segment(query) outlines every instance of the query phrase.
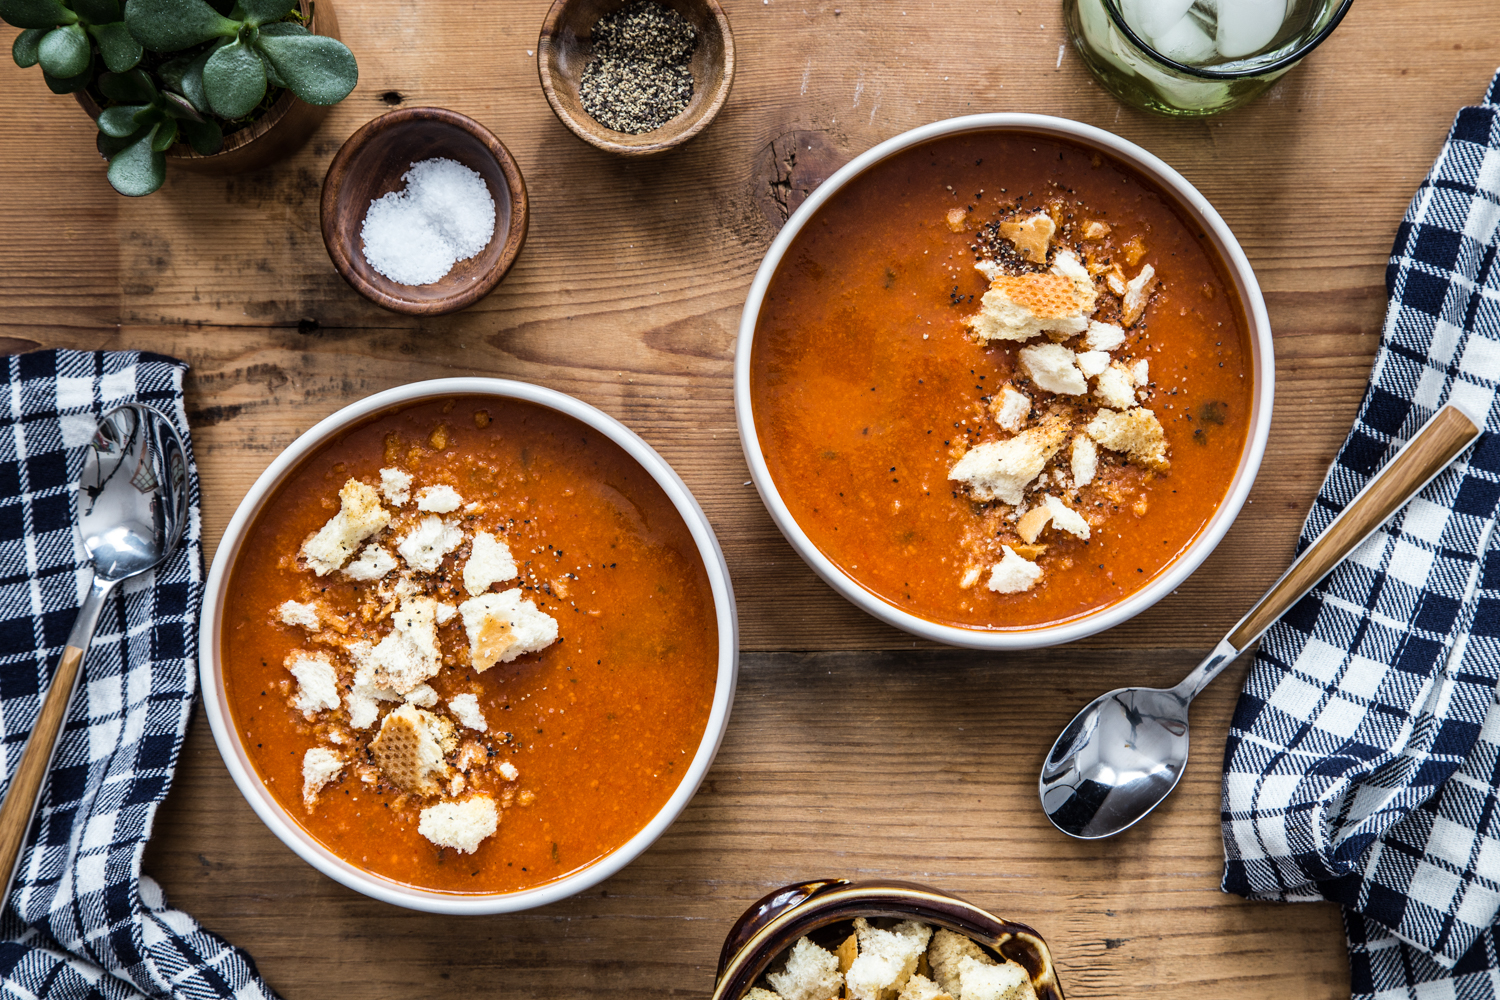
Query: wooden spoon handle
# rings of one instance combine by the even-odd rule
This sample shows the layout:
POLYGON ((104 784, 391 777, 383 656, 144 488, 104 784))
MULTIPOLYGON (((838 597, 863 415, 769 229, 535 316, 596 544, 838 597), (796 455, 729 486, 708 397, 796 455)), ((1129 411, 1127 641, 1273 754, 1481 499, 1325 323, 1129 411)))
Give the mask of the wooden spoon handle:
POLYGON ((1450 404, 1433 417, 1410 442, 1377 474, 1226 637, 1236 650, 1244 650, 1394 513, 1403 507, 1480 434, 1480 428, 1459 408, 1450 404))
POLYGON ((23 847, 67 714, 70 702, 82 672, 82 665, 94 632, 103 603, 115 584, 95 578, 75 623, 17 768, 0 809, 0 870, 6 874, 5 895, 0 897, 0 906, 9 896, 23 847))

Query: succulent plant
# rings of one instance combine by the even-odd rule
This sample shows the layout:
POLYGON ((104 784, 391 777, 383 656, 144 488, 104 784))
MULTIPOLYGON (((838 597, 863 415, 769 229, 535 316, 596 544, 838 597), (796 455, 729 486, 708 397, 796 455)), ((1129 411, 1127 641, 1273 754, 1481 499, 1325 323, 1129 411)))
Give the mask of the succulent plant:
POLYGON ((165 179, 165 151, 181 139, 206 156, 221 149, 225 128, 249 124, 267 107, 271 88, 286 88, 310 104, 327 105, 341 101, 355 86, 359 73, 353 54, 336 39, 311 34, 302 23, 294 0, 126 0, 122 10, 119 0, 0 0, 0 19, 23 29, 13 45, 13 60, 23 68, 40 64, 47 87, 60 95, 88 89, 106 105, 99 117, 98 150, 109 160, 108 181, 123 194, 137 196, 155 192, 165 179))

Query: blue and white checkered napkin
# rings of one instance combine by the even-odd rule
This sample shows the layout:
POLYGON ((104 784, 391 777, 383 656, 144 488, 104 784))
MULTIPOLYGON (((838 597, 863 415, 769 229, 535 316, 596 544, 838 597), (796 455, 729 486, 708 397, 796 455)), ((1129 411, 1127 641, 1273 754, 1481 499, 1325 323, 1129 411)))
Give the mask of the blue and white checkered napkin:
POLYGON ((1500 77, 1497 73, 1482 105, 1460 110, 1441 154, 1411 203, 1398 232, 1387 273, 1390 302, 1382 342, 1357 420, 1326 479, 1301 535, 1304 548, 1439 407, 1451 400, 1485 423, 1485 436, 1267 632, 1238 704, 1226 748, 1222 820, 1226 853, 1225 890, 1256 898, 1288 901, 1328 899, 1344 905, 1355 998, 1500 998, 1500 711, 1496 699, 1500 647, 1500 331, 1500 77))
POLYGON ((181 392, 185 366, 170 359, 132 352, 92 353, 45 351, 0 358, 0 753, 7 787, 88 585, 90 571, 73 523, 74 485, 82 469, 83 450, 101 413, 123 402, 140 401, 171 417, 188 448, 192 505, 182 547, 165 566, 119 586, 104 608, 12 893, 0 921, 0 996, 25 1000, 166 998, 269 1000, 275 996, 259 978, 251 958, 164 903, 160 887, 140 873, 141 857, 158 805, 167 793, 192 712, 196 681, 197 618, 203 585, 198 486, 181 392))

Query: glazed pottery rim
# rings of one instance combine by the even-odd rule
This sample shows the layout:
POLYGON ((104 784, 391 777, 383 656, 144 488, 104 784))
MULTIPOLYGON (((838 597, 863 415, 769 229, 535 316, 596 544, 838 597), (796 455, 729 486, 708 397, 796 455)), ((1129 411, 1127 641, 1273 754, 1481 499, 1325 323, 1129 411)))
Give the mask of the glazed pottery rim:
POLYGON ((910 634, 952 646, 988 650, 1023 650, 1073 642, 1125 622, 1172 593, 1198 568, 1228 532, 1247 500, 1263 459, 1271 423, 1275 373, 1271 326, 1261 291, 1249 261, 1227 225, 1204 196, 1172 167, 1136 144, 1104 130, 1072 120, 1037 114, 989 113, 940 120, 897 135, 856 157, 814 190, 788 220, 767 251, 755 275, 740 319, 734 368, 734 395, 736 419, 751 479, 778 528, 809 567, 844 598, 871 615, 910 634), (1116 602, 1059 623, 1031 626, 980 628, 942 624, 904 610, 884 600, 837 566, 813 543, 790 512, 770 474, 756 430, 751 392, 751 362, 756 325, 772 278, 793 241, 820 208, 853 179, 895 154, 933 139, 966 133, 998 131, 1056 138, 1095 148, 1116 158, 1162 188, 1206 231, 1238 294, 1249 334, 1254 384, 1250 423, 1237 468, 1214 514, 1172 562, 1141 589, 1116 602))
POLYGON ((708 519, 678 474, 649 444, 615 418, 576 398, 542 386, 505 379, 466 377, 422 381, 388 389, 343 407, 299 436, 257 479, 235 511, 220 540, 204 586, 199 639, 199 672, 204 706, 218 750, 237 787, 261 821, 294 853, 326 876, 369 897, 409 909, 452 915, 497 914, 531 909, 573 896, 612 876, 643 853, 682 813, 704 778, 724 738, 734 697, 738 667, 738 624, 728 567, 708 519), (475 395, 517 400, 556 411, 598 431, 627 453, 663 490, 689 529, 710 584, 716 618, 718 649, 714 694, 710 714, 694 755, 670 798, 641 830, 611 853, 556 881, 514 892, 479 894, 446 893, 406 884, 364 870, 339 857, 305 830, 272 796, 250 762, 232 718, 224 689, 219 637, 230 571, 247 532, 273 493, 308 456, 367 419, 432 399, 475 395))

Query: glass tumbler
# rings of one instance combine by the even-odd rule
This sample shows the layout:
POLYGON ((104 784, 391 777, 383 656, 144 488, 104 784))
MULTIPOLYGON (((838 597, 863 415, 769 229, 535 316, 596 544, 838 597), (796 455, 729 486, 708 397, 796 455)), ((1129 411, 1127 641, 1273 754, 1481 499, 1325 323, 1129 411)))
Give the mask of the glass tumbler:
POLYGON ((1064 0, 1064 10, 1072 37, 1088 68, 1104 87, 1131 106, 1171 116, 1205 116, 1246 103, 1289 70, 1333 32, 1353 0, 1285 0, 1285 17, 1265 21, 1267 9, 1275 0, 1064 0), (1154 26, 1162 29, 1153 42, 1149 33, 1154 26))

